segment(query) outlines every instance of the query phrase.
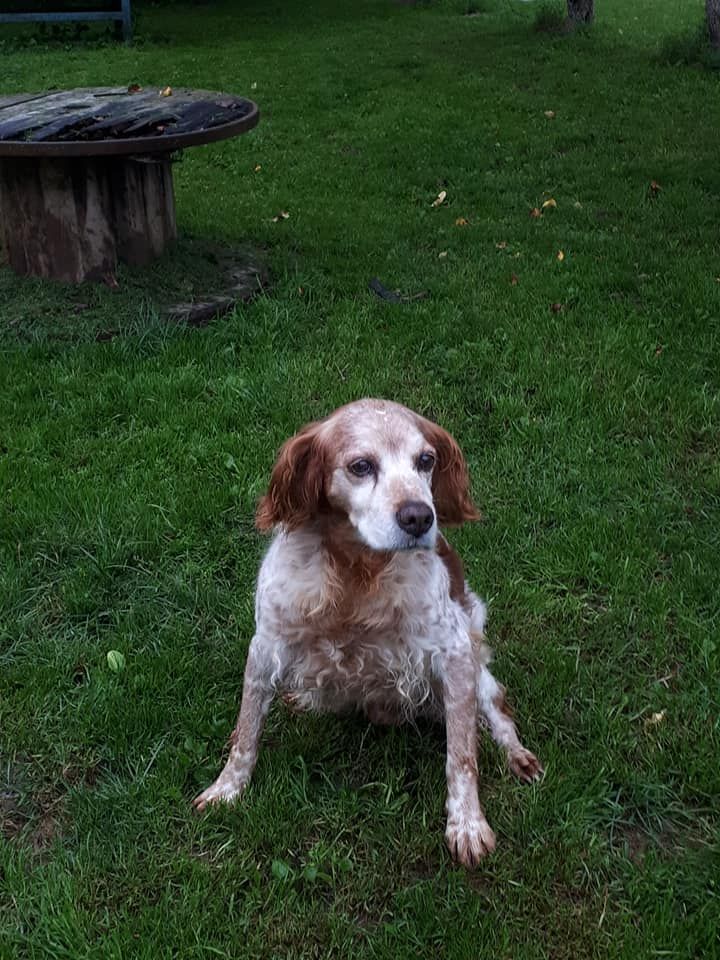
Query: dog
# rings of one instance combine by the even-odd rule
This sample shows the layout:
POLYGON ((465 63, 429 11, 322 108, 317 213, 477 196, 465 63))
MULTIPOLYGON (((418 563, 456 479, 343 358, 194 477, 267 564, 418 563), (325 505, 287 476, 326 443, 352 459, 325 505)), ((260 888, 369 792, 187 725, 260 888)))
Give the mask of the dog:
POLYGON ((438 529, 479 519, 470 494, 467 466, 458 444, 444 429, 398 403, 364 398, 340 408, 325 419, 308 424, 282 446, 255 517, 258 529, 275 533, 260 569, 256 593, 256 630, 247 657, 241 706, 226 765, 214 783, 194 800, 196 810, 238 798, 252 776, 265 717, 276 693, 294 710, 326 712, 362 711, 373 724, 395 724, 424 715, 446 724, 447 825, 445 837, 453 859, 471 868, 495 848, 495 839, 478 799, 477 728, 481 721, 506 753, 510 770, 525 783, 538 780, 544 770, 535 756, 521 744, 501 686, 487 669, 491 654, 484 640, 486 608, 465 581, 462 562, 438 529))

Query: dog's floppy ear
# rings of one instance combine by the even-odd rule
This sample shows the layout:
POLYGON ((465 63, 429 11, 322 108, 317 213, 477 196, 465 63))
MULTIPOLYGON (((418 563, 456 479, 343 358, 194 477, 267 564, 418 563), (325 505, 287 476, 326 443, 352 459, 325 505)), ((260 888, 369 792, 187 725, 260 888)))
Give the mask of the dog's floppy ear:
POLYGON ((459 445, 446 430, 420 416, 420 427, 426 439, 435 449, 437 459, 432 478, 433 498, 439 525, 460 525, 465 522, 479 519, 480 515, 471 498, 467 465, 459 445))
POLYGON ((320 422, 315 422, 304 427, 281 447, 277 460, 273 468, 267 493, 259 501, 256 513, 256 527, 262 531, 269 531, 276 525, 281 524, 290 530, 298 528, 311 519, 318 511, 324 498, 324 487, 326 468, 326 451, 320 437, 320 422))

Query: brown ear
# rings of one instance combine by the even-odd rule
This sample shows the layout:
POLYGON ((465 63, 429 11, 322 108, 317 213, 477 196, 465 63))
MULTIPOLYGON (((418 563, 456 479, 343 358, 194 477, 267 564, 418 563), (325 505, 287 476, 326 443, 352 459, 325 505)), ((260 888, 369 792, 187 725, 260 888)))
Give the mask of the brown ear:
POLYGON ((280 523, 291 530, 301 526, 315 516, 324 498, 324 485, 326 466, 325 452, 319 436, 319 422, 308 425, 283 444, 273 469, 267 493, 259 501, 256 513, 256 527, 262 531, 268 531, 280 523))
POLYGON ((462 451, 452 436, 439 426, 420 417, 422 431, 429 443, 435 448, 437 459, 432 478, 433 497, 439 525, 457 525, 480 518, 480 514, 473 502, 470 494, 468 470, 462 451))

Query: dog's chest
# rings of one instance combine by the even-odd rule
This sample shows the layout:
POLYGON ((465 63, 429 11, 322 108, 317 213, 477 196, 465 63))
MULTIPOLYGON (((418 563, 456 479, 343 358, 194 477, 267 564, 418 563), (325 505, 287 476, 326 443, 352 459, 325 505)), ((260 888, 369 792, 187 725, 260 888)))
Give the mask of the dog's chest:
POLYGON ((443 635, 429 605, 419 600, 411 605, 406 602, 406 596, 383 592, 377 596, 365 598, 363 602, 344 603, 318 611, 307 617, 288 617, 285 632, 292 686, 354 688, 367 692, 374 688, 388 689, 398 685, 413 685, 430 673, 432 652, 442 643, 443 635))
POLYGON ((343 635, 322 631, 305 637, 302 643, 288 647, 288 658, 280 686, 286 695, 286 701, 297 709, 336 712, 358 709, 380 711, 389 718, 375 722, 396 722, 436 703, 438 699, 437 685, 434 677, 432 652, 425 643, 414 637, 351 628, 343 635))
POLYGON ((447 576, 436 554, 418 552, 396 555, 370 590, 361 591, 344 589, 343 582, 316 551, 289 552, 285 541, 281 557, 269 554, 258 584, 258 628, 264 634, 271 633, 282 637, 282 650, 277 651, 284 661, 280 686, 301 698, 305 690, 313 701, 304 705, 319 709, 364 703, 373 698, 418 703, 428 699, 433 675, 433 658, 451 637, 450 623, 458 614, 448 592, 447 576), (278 576, 276 561, 282 561, 282 576, 278 576))

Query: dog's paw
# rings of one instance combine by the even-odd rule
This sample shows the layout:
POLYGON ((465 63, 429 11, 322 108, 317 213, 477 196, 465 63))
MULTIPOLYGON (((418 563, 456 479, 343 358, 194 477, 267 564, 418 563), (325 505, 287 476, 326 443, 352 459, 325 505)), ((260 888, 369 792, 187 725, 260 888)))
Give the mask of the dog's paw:
POLYGON ((530 783, 538 781, 544 773, 544 769, 538 759, 530 751, 523 747, 518 750, 514 751, 508 755, 508 762, 509 768, 514 775, 523 782, 530 783))
POLYGON ((445 838, 452 857, 455 861, 464 866, 471 869, 477 866, 481 859, 494 851, 496 844, 496 839, 494 833, 485 819, 481 817, 468 820, 462 820, 448 819, 445 838))
POLYGON ((245 785, 230 781, 224 781, 220 778, 192 801, 192 805, 197 812, 202 812, 210 805, 222 803, 231 804, 241 795, 245 785))

